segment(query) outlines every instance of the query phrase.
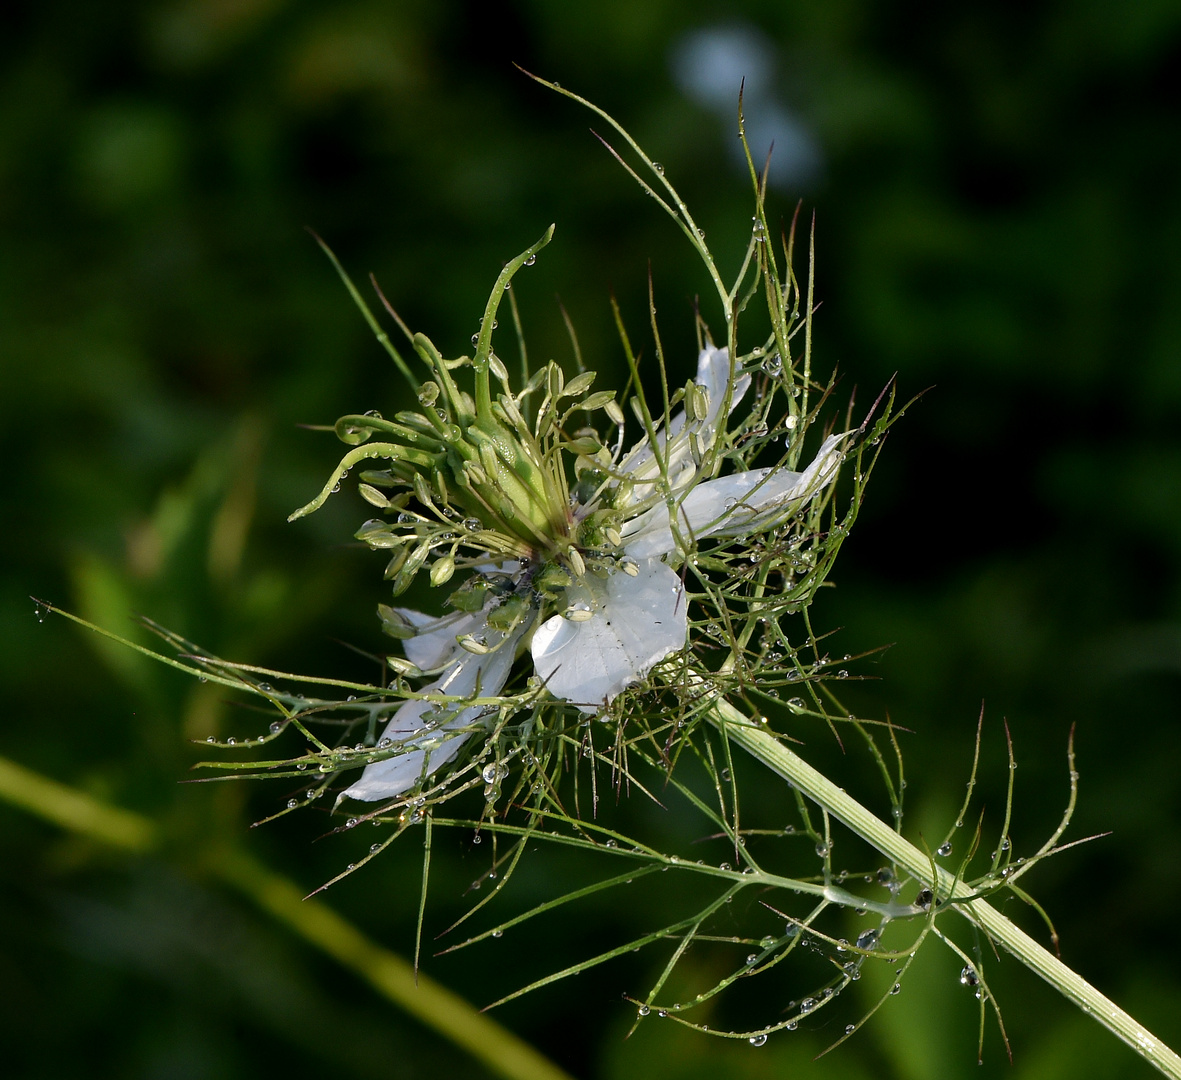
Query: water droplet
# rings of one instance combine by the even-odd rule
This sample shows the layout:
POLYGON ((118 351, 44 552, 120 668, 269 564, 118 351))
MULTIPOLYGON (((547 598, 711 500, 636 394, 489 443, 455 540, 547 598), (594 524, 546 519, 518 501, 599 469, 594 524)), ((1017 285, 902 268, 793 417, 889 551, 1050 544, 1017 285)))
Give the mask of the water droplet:
POLYGON ((350 818, 345 822, 344 828, 349 829, 354 828, 358 823, 358 818, 350 818))
POLYGON ((472 843, 477 845, 482 843, 482 838, 481 833, 477 832, 472 836, 472 843))
POLYGON ((805 707, 805 701, 800 697, 794 697, 788 700, 787 704, 789 708, 796 712, 804 711, 805 707))
POLYGON ((923 888, 917 894, 915 900, 915 906, 921 910, 929 910, 933 899, 932 891, 928 888, 923 888))
POLYGON ((767 1042, 768 1034, 762 1033, 757 1035, 750 1037, 748 1041, 753 1047, 761 1047, 767 1042))
POLYGON ((536 254, 531 254, 524 262, 524 266, 531 266, 535 264, 536 260, 536 254))
POLYGON ((900 993, 901 989, 901 983, 895 983, 890 989, 890 994, 893 995, 900 993))
POLYGON ((815 850, 818 857, 825 858, 831 853, 831 845, 824 842, 816 843, 815 850))
POLYGON ((641 1017, 646 1016, 650 1014, 650 1007, 645 1004, 638 1007, 638 1013, 641 1017))
POLYGON ((947 841, 942 844, 937 850, 937 855, 944 857, 951 856, 953 848, 951 842, 947 841))
POLYGON ((814 1009, 817 1003, 816 1003, 815 999, 809 997, 802 1000, 799 1006, 799 1011, 802 1015, 808 1013, 814 1009))
POLYGON ((797 1021, 793 1020, 788 1022, 785 1026, 787 1031, 793 1031, 797 1030, 798 1026, 797 1021))
POLYGON ((757 962, 758 958, 758 954, 752 953, 747 956, 746 961, 747 966, 753 966, 757 962))
POLYGON ((977 986, 979 982, 978 974, 969 966, 965 966, 962 970, 960 974, 959 980, 962 985, 973 987, 977 986))
POLYGON ((486 784, 493 785, 503 777, 507 770, 503 769, 499 763, 491 763, 484 766, 481 774, 486 784))
POLYGON ((861 950, 866 951, 872 951, 876 946, 880 936, 880 930, 876 928, 870 928, 860 933, 856 940, 856 947, 861 950))
POLYGON ((232 746, 236 745, 236 740, 233 736, 226 739, 226 746, 232 746))

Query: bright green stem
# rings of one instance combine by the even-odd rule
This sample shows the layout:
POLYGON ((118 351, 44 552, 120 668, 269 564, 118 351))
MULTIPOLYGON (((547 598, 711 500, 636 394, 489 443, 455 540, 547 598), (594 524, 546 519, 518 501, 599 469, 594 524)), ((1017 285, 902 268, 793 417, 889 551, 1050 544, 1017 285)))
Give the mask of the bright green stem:
POLYGON ((709 719, 726 737, 783 778, 878 851, 920 881, 928 883, 943 899, 1056 989, 1124 1041, 1164 1075, 1181 1080, 1181 1057, 983 899, 956 899, 972 895, 973 890, 941 867, 935 867, 936 881, 932 881, 932 859, 780 742, 721 698, 713 704, 709 719))
POLYGON ((552 223, 538 241, 505 265, 497 279, 487 302, 476 344, 476 354, 474 359, 477 417, 482 426, 493 423, 489 377, 489 357, 492 351, 491 338, 499 305, 516 272, 526 265, 531 265, 539 251, 549 243, 557 226, 552 223))
MULTIPOLYGON (((573 1080, 531 1046, 428 977, 415 971, 408 961, 374 943, 325 904, 313 899, 304 899, 302 891, 283 876, 274 873, 243 851, 231 848, 211 850, 201 862, 205 870, 244 895, 299 936, 366 980, 379 994, 472 1055, 496 1075, 511 1080, 573 1080)), ((162 848, 162 831, 147 818, 106 804, 0 757, 0 798, 69 830, 129 852, 145 854, 162 848)))

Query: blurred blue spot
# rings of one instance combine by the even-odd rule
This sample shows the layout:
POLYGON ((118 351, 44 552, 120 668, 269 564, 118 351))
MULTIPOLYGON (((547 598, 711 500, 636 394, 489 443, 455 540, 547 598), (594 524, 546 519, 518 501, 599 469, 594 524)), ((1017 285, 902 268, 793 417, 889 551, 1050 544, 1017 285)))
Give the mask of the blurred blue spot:
MULTIPOLYGON (((774 43, 758 29, 744 25, 729 25, 690 31, 676 42, 669 57, 674 80, 687 97, 715 113, 735 131, 739 90, 743 86, 743 105, 748 143, 757 167, 761 169, 769 151, 773 150, 770 185, 794 191, 817 180, 824 164, 819 144, 806 124, 777 99, 774 88, 777 59, 774 43)), ((730 157, 745 171, 745 159, 739 141, 727 139, 730 157)))

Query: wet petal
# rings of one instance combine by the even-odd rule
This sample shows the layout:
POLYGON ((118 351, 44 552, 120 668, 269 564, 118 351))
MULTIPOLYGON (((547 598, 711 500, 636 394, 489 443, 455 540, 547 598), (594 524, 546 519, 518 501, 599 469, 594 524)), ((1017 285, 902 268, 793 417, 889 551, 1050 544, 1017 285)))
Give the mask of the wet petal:
MULTIPOLYGON (((732 365, 727 348, 716 349, 711 346, 700 351, 696 382, 706 393, 708 403, 705 418, 687 422, 684 410, 678 411, 671 419, 667 432, 658 432, 657 439, 665 454, 668 479, 674 491, 692 480, 698 468, 692 456, 691 435, 696 434, 704 447, 709 448, 716 436, 716 426, 724 400, 732 365)), ((652 493, 652 486, 660 477, 660 469, 648 441, 643 439, 622 461, 621 469, 629 473, 636 486, 635 499, 642 499, 652 493)), ((730 403, 731 413, 750 385, 751 375, 738 372, 736 376, 730 403)))
MULTIPOLYGON (((362 801, 374 801, 396 797, 413 787, 424 774, 429 775, 454 758, 471 733, 464 730, 451 736, 445 733, 469 726, 488 710, 488 705, 463 707, 417 699, 403 703, 380 736, 407 745, 405 753, 366 766, 360 778, 343 793, 347 796, 362 801), (460 707, 458 714, 437 727, 424 731, 423 713, 433 709, 450 711, 460 707)), ((524 631, 523 627, 514 631, 501 647, 487 654, 477 655, 458 650, 461 654, 441 677, 423 688, 423 692, 462 696, 474 695, 478 689, 480 696, 492 696, 499 693, 508 677, 517 645, 524 631)))
POLYGON ((594 713, 629 685, 641 679, 656 663, 685 646, 688 629, 685 597, 679 575, 657 559, 643 560, 634 579, 620 570, 611 571, 605 583, 590 578, 591 617, 576 622, 557 614, 536 630, 531 647, 536 671, 554 695, 571 701, 586 713, 594 713))
POLYGON ((424 671, 438 669, 460 658, 464 651, 458 644, 457 640, 459 636, 481 633, 486 626, 486 613, 482 611, 471 613, 456 612, 442 617, 431 616, 409 609, 393 609, 415 628, 415 634, 403 641, 403 649, 408 660, 424 671))
MULTIPOLYGON (((761 527, 793 505, 809 498, 831 483, 843 458, 838 447, 850 432, 827 438, 812 463, 802 472, 780 469, 761 469, 742 472, 700 483, 687 493, 678 509, 679 531, 686 542, 712 535, 728 535, 761 527)), ((673 551, 676 547, 667 506, 659 504, 626 523, 622 531, 626 553, 635 558, 651 558, 673 551)))

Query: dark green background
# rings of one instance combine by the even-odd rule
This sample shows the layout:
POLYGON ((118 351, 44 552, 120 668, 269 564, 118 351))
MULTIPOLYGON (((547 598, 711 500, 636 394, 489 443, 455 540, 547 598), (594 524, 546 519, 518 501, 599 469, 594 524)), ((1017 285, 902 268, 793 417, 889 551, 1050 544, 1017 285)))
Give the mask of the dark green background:
MULTIPOLYGON (((295 527, 283 523, 336 462, 337 444, 295 425, 397 406, 404 391, 303 226, 319 230, 359 278, 372 269, 405 318, 452 354, 464 349, 500 265, 557 221, 557 238, 517 287, 534 357, 570 359, 554 295, 566 304, 604 387, 621 365, 607 303, 613 290, 640 341, 650 258, 668 354, 692 366, 692 299, 706 284, 687 245, 588 134, 589 116, 513 71, 514 60, 609 108, 668 169, 729 268, 749 229, 749 193, 729 154, 734 128, 685 98, 670 75, 669 50, 690 30, 737 23, 760 30, 775 48, 776 92, 818 138, 825 168, 801 194, 818 218, 818 361, 865 403, 894 372, 904 396, 932 387, 892 434, 859 524, 813 617, 849 653, 893 642, 849 696, 863 713, 905 725, 911 821, 936 833, 955 815, 981 701, 986 702, 985 802, 995 834, 1006 774, 1001 718, 1008 717, 1018 757, 1015 846, 1029 852, 1054 825, 1065 798, 1066 735, 1076 724, 1082 797, 1070 838, 1111 830, 1025 879, 1058 923, 1064 958, 1174 1044, 1181 1043, 1176 917, 1181 887, 1178 707, 1181 670, 1181 202, 1178 198, 1181 5, 1167 0, 933 4, 839 0, 711 5, 696 2, 338 3, 220 0, 94 5, 52 0, 10 13, 0 48, 0 428, 4 468, 0 614, 5 756, 169 824, 179 858, 127 861, 0 807, 0 1053, 13 1077, 480 1076, 481 1070, 186 865, 183 853, 215 835, 235 836, 310 890, 355 855, 353 837, 316 841, 325 824, 310 813, 246 834, 287 793, 256 786, 178 787, 196 755, 186 739, 252 728, 213 693, 114 650, 56 618, 37 624, 30 592, 126 632, 140 611, 233 658, 331 674, 369 673, 341 641, 378 650, 379 558, 346 543, 366 510, 353 493, 295 527)), ((806 1061, 834 1037, 823 1025, 751 1050, 650 1022, 628 1042, 621 990, 639 991, 657 957, 579 977, 498 1014, 579 1077, 817 1076, 1142 1076, 1146 1066, 1007 960, 998 974, 1016 1068, 990 1030, 983 1071, 975 1065, 972 1001, 934 945, 925 966, 854 1042, 814 1066, 806 1061)), ((478 1005, 542 969, 653 925, 660 913, 601 901, 556 924, 427 967, 478 1005)), ((331 903, 392 949, 410 950, 419 853, 411 843, 327 894, 331 903)), ((431 932, 441 929, 484 864, 454 837, 437 859, 431 932)), ((823 731, 799 728, 815 753, 832 755, 823 731)), ((526 894, 559 870, 538 857, 526 894)))

